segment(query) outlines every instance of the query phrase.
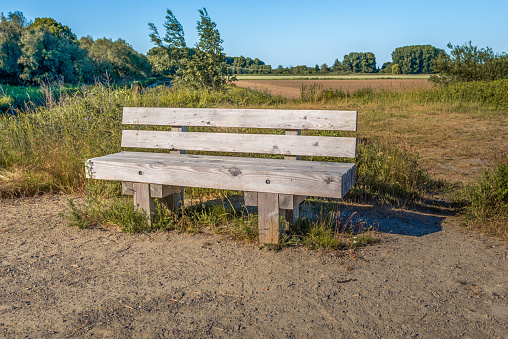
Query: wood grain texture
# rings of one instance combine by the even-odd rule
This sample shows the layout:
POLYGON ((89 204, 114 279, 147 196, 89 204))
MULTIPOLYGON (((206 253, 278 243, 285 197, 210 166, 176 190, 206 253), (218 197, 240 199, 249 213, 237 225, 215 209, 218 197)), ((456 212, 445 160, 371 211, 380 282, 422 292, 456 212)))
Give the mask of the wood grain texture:
POLYGON ((122 152, 116 154, 90 159, 87 163, 90 168, 93 178, 98 179, 153 183, 175 186, 198 187, 247 191, 342 198, 343 194, 343 178, 355 164, 313 162, 307 161, 298 161, 292 162, 275 159, 261 159, 226 157, 188 155, 159 153, 150 155, 146 152, 122 152), (282 161, 287 166, 280 166, 282 161))
MULTIPOLYGON (((204 158, 208 159, 211 163, 218 163, 227 162, 231 164, 239 163, 255 167, 259 166, 260 162, 269 161, 271 166, 275 166, 282 171, 288 170, 292 170, 293 168, 314 170, 321 171, 334 170, 340 167, 348 170, 354 163, 323 162, 311 161, 300 161, 292 162, 281 159, 271 159, 243 157, 215 156, 208 156, 188 154, 181 158, 175 156, 171 157, 166 153, 138 152, 130 152, 126 151, 108 155, 107 156, 109 161, 122 161, 127 160, 134 161, 139 159, 142 161, 149 161, 157 163, 159 161, 165 162, 169 159, 176 164, 183 164, 202 163, 204 158)), ((101 157, 93 159, 100 159, 101 157)))
MULTIPOLYGON (((156 184, 150 184, 150 198, 163 198, 171 194, 180 192, 181 188, 180 187, 164 185, 156 184)), ((133 195, 134 191, 133 182, 128 182, 122 181, 122 194, 127 195, 133 195)))
MULTIPOLYGON (((285 130, 285 135, 291 135, 295 136, 297 135, 301 135, 301 130, 285 130)), ((299 155, 284 155, 284 160, 289 160, 293 161, 295 160, 299 160, 299 155)), ((356 152, 356 141, 355 143, 355 154, 356 152)), ((298 154, 300 154, 299 152, 298 154)))
POLYGON ((123 130, 121 147, 124 147, 181 150, 206 151, 275 154, 290 156, 295 160, 297 155, 339 157, 356 158, 356 138, 344 137, 305 136, 291 135, 249 134, 189 132, 185 133, 162 131, 130 130, 123 130))
POLYGON ((256 192, 250 192, 246 191, 245 193, 244 191, 244 202, 245 206, 257 206, 258 204, 258 196, 257 198, 258 193, 256 192))
POLYGON ((357 131, 357 111, 317 110, 288 110, 266 109, 225 109, 203 108, 169 108, 137 107, 124 107, 122 124, 147 125, 182 126, 222 127, 259 128, 322 130, 332 130, 357 131))
POLYGON ((150 197, 150 193, 149 184, 143 183, 133 182, 133 189, 134 192, 133 196, 134 206, 139 210, 144 210, 148 218, 148 222, 151 223, 151 217, 155 211, 155 206, 153 198, 150 197))
POLYGON ((258 214, 259 244, 278 244, 279 242, 280 215, 278 203, 278 194, 266 193, 258 193, 258 214))

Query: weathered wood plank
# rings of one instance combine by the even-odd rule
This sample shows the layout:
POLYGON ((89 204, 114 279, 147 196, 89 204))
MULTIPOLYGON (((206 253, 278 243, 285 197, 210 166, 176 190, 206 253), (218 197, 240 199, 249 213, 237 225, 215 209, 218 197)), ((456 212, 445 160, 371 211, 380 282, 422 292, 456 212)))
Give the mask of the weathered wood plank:
POLYGON ((250 192, 246 191, 245 193, 244 191, 244 202, 245 206, 257 206, 258 204, 258 193, 256 192, 250 192))
MULTIPOLYGON (((150 184, 150 198, 163 198, 171 194, 180 192, 181 188, 180 187, 163 185, 157 184, 150 184)), ((122 181, 122 194, 127 195, 133 195, 134 193, 133 182, 128 182, 122 181)))
POLYGON ((302 162, 295 162, 293 168, 283 168, 276 166, 268 159, 260 160, 256 166, 249 162, 226 162, 232 157, 222 157, 227 159, 221 162, 212 161, 215 157, 211 156, 189 157, 185 155, 158 154, 156 159, 128 159, 106 156, 89 160, 88 165, 91 169, 92 177, 96 179, 141 182, 175 186, 204 187, 211 188, 289 194, 342 198, 343 194, 343 176, 355 165, 344 166, 340 165, 334 168, 329 166, 319 168, 319 162, 307 162, 315 166, 308 165, 298 168, 297 164, 302 162), (186 158, 193 160, 185 163, 186 158))
POLYGON ((147 125, 187 126, 224 127, 257 128, 296 129, 357 131, 357 111, 317 110, 288 110, 266 109, 224 109, 202 108, 164 108, 142 107, 124 107, 122 124, 147 125))
POLYGON ((279 205, 280 209, 293 209, 293 195, 289 194, 279 194, 279 205))
POLYGON ((342 157, 356 158, 356 138, 348 137, 334 137, 312 136, 257 134, 249 134, 189 132, 185 133, 162 131, 132 130, 124 130, 122 134, 122 147, 204 151, 277 154, 291 156, 296 160, 296 155, 342 157))
MULTIPOLYGON (((176 133, 187 132, 187 126, 172 126, 171 128, 171 132, 176 133)), ((176 154, 184 154, 186 153, 185 149, 183 149, 179 147, 175 148, 169 153, 176 154)), ((123 134, 122 136, 122 144, 123 142, 123 134)), ((125 130, 122 132, 124 133, 127 131, 125 130)), ((130 147, 128 146, 121 146, 124 147, 130 147)), ((144 146, 140 146, 138 147, 142 147, 144 146)))
POLYGON ((258 193, 258 216, 259 244, 264 244, 268 243, 275 244, 279 244, 280 215, 278 203, 278 195, 270 193, 258 193))
POLYGON ((279 207, 282 209, 292 209, 296 206, 297 206, 306 199, 307 196, 292 195, 284 194, 279 194, 279 207))
MULTIPOLYGON (((184 205, 184 187, 172 186, 176 191, 171 194, 172 195, 165 196, 163 202, 169 209, 175 213, 184 205)), ((187 126, 171 126, 171 132, 176 133, 180 133, 179 136, 183 132, 187 132, 187 126)), ((185 154, 187 150, 179 148, 175 148, 175 149, 169 152, 172 154, 185 154)))
MULTIPOLYGON (((298 155, 284 155, 284 160, 289 160, 293 161, 295 160, 299 160, 299 155, 303 155, 305 154, 297 153, 298 155)), ((294 136, 301 135, 301 130, 286 130, 285 133, 285 135, 292 135, 294 136)), ((356 152, 356 141, 355 143, 355 154, 356 152)))
POLYGON ((133 192, 134 192, 133 196, 134 206, 139 210, 144 210, 148 218, 148 222, 151 223, 151 217, 155 211, 155 206, 153 198, 150 197, 150 193, 149 184, 143 183, 133 182, 133 192))
MULTIPOLYGON (((129 152, 125 151, 105 156, 110 161, 117 161, 121 162, 126 161, 136 161, 151 162, 156 164, 160 162, 164 164, 165 162, 170 161, 175 164, 202 164, 206 161, 213 164, 218 164, 227 163, 233 166, 235 164, 248 165, 254 168, 270 166, 272 168, 276 168, 282 171, 292 171, 293 169, 302 170, 312 170, 321 173, 327 173, 330 171, 334 171, 338 168, 349 169, 354 163, 325 162, 311 161, 298 161, 292 162, 281 159, 275 159, 240 157, 198 155, 186 154, 182 157, 171 155, 167 153, 135 152, 129 152)), ((101 157, 93 159, 101 159, 101 157)))

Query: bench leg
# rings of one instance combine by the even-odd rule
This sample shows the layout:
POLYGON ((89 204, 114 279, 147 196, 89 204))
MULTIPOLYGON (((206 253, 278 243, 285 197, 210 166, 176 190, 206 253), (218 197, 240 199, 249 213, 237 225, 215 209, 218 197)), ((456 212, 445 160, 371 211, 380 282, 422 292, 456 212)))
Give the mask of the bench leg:
POLYGON ((170 210, 175 213, 176 213, 183 207, 184 203, 184 189, 185 188, 181 187, 181 190, 177 192, 170 194, 167 196, 161 199, 161 202, 167 206, 169 210, 170 210))
POLYGON ((134 206, 139 210, 144 210, 148 217, 148 223, 151 224, 151 218, 155 211, 155 206, 154 199, 150 197, 150 185, 145 183, 133 183, 133 196, 134 206))
POLYGON ((280 217, 279 202, 278 194, 272 193, 260 193, 258 195, 258 214, 259 244, 279 244, 280 217))

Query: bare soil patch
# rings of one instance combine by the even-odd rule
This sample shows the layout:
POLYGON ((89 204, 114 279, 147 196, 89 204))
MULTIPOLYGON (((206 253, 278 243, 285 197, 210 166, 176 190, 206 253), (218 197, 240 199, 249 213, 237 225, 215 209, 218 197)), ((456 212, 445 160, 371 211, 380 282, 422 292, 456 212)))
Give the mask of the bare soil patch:
POLYGON ((369 88, 376 90, 385 90, 408 91, 415 88, 429 88, 433 85, 426 79, 371 79, 369 80, 360 79, 356 80, 239 80, 234 83, 240 87, 249 88, 268 92, 273 95, 279 95, 290 99, 299 98, 302 85, 309 86, 317 84, 326 89, 332 88, 334 90, 342 89, 344 91, 353 92, 360 89, 369 88))
POLYGON ((377 209, 367 206, 342 206, 347 211, 355 210, 364 220, 378 222, 380 243, 350 254, 325 253, 290 247, 277 252, 231 241, 212 234, 180 235, 176 233, 124 234, 110 230, 70 228, 58 214, 66 209, 66 196, 48 196, 0 200, 0 337, 111 337, 115 338, 134 337, 154 338, 175 337, 261 338, 266 337, 368 338, 385 337, 449 338, 454 337, 481 338, 506 338, 508 334, 508 245, 483 236, 463 233, 456 227, 456 218, 441 212, 432 214, 401 210, 377 209))

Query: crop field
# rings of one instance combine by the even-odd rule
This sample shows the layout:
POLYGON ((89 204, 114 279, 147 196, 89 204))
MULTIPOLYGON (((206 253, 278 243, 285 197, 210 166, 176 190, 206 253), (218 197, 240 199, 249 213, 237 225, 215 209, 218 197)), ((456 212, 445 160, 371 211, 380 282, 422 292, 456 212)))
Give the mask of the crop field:
POLYGON ((428 74, 366 74, 326 75, 313 74, 307 75, 293 75, 289 74, 277 75, 267 75, 245 74, 240 74, 235 76, 239 80, 349 80, 353 79, 357 80, 361 79, 363 80, 386 79, 429 79, 430 75, 428 74))
POLYGON ((376 91, 383 90, 408 91, 415 89, 422 88, 427 89, 432 87, 432 84, 428 81, 427 76, 423 77, 400 77, 386 78, 367 76, 358 76, 358 78, 347 78, 343 76, 314 78, 288 77, 289 78, 259 76, 256 80, 251 76, 247 77, 238 77, 238 81, 235 82, 237 86, 247 88, 263 91, 275 96, 279 95, 289 99, 299 98, 301 93, 302 86, 310 87, 316 85, 322 89, 327 89, 340 90, 350 93, 361 89, 370 88, 376 91))

